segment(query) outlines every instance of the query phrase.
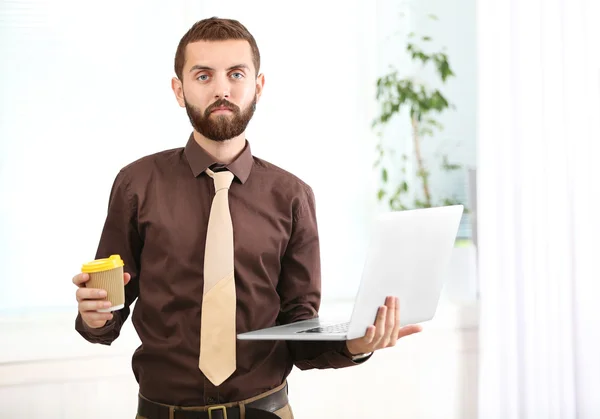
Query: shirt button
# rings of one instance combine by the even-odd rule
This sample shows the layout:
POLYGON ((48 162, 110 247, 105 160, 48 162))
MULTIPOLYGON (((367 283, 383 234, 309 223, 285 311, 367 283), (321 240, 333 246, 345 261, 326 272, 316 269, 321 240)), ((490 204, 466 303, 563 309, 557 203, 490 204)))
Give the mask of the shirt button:
POLYGON ((207 399, 207 403, 213 405, 211 404, 216 404, 217 400, 212 397, 208 397, 207 399))

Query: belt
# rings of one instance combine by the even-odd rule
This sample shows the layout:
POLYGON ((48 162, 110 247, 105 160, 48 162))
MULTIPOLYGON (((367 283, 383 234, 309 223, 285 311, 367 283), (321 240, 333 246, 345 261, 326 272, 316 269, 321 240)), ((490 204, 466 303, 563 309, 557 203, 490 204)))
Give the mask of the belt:
POLYGON ((228 403, 221 405, 214 405, 198 407, 183 407, 167 405, 151 401, 140 395, 138 397, 138 415, 148 419, 241 419, 241 410, 244 410, 246 419, 256 419, 279 418, 273 412, 285 407, 288 403, 287 388, 287 382, 277 390, 263 397, 259 397, 249 402, 238 402, 228 403), (171 410, 173 413, 171 417, 171 410))

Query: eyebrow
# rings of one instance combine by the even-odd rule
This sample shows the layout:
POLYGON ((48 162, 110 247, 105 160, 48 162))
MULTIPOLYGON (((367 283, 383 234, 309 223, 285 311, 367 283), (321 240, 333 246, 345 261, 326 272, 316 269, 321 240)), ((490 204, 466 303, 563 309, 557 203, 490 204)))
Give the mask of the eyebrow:
MULTIPOLYGON (((197 71, 195 70, 206 71, 215 71, 215 69, 211 67, 200 65, 195 65, 191 67, 190 72, 197 71)), ((231 66, 226 71, 230 71, 234 69, 249 69, 249 67, 245 64, 239 64, 231 66)))

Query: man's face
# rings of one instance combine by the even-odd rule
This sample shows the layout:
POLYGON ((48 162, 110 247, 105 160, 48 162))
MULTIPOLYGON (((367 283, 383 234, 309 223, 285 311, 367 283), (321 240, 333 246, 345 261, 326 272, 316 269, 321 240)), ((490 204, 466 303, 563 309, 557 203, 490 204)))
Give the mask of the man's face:
POLYGON ((180 105, 185 107, 191 123, 195 130, 212 141, 225 141, 240 135, 244 132, 254 113, 255 106, 261 94, 264 78, 256 75, 252 59, 250 44, 244 40, 228 40, 226 41, 201 41, 188 44, 186 51, 186 60, 181 81, 174 78, 173 87, 180 105))

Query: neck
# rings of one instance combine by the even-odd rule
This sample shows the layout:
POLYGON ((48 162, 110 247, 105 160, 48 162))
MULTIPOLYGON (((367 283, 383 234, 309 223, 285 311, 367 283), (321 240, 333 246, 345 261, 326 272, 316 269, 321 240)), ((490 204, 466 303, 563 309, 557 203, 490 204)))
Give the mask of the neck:
POLYGON ((195 140, 201 147, 215 158, 217 162, 224 164, 229 164, 239 156, 243 150, 246 142, 244 133, 229 140, 220 142, 208 139, 201 134, 194 130, 193 134, 195 140))

